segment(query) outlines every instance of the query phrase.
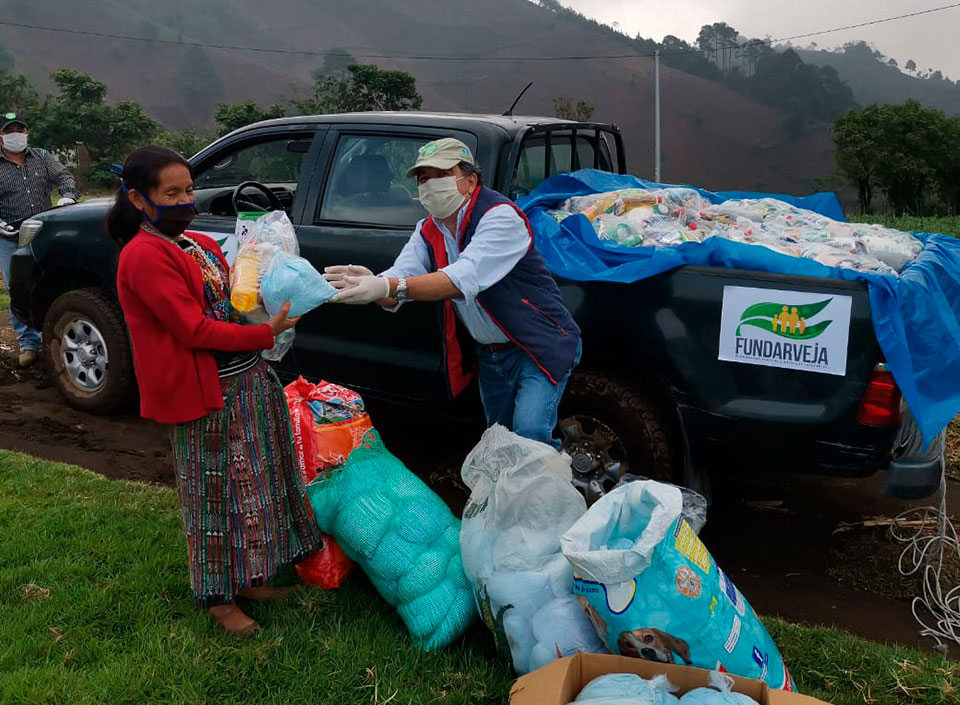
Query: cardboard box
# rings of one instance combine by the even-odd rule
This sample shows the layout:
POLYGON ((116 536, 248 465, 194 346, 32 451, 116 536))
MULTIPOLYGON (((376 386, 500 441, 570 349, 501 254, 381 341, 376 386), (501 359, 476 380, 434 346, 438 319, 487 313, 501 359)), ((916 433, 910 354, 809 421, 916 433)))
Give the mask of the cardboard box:
MULTIPOLYGON (((660 674, 666 675, 672 683, 680 688, 678 696, 692 689, 708 685, 709 672, 704 670, 613 655, 581 654, 555 661, 534 672, 518 678, 511 690, 510 705, 567 705, 573 701, 585 685, 598 676, 613 673, 634 673, 648 679, 660 674)), ((831 705, 820 700, 796 693, 771 689, 763 681, 734 677, 734 691, 748 695, 762 705, 831 705)))

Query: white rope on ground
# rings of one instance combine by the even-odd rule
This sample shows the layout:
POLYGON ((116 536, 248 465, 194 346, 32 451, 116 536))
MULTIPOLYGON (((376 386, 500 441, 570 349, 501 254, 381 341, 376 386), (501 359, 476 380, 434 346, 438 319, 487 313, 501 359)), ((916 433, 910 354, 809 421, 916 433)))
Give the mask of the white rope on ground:
MULTIPOLYGON (((912 612, 921 629, 920 635, 933 638, 937 642, 933 649, 946 654, 949 640, 960 646, 960 584, 945 589, 944 584, 944 565, 952 557, 960 567, 960 543, 956 527, 947 514, 945 434, 941 433, 934 441, 940 448, 941 471, 939 507, 929 506, 909 509, 897 516, 890 532, 898 542, 905 544, 898 563, 899 572, 904 576, 911 576, 923 571, 922 596, 915 597, 912 603, 912 612), (929 528, 936 526, 936 531, 929 534, 929 528)), ((922 449, 922 442, 914 424, 903 424, 913 426, 910 438, 904 438, 901 447, 919 453, 922 449)))

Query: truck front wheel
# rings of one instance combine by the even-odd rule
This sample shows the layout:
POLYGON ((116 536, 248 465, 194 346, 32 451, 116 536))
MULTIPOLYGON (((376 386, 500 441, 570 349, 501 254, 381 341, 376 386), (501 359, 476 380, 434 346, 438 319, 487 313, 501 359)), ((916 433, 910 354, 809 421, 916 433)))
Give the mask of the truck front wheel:
POLYGON ((631 386, 611 377, 591 372, 577 372, 571 378, 559 411, 559 429, 565 452, 571 455, 574 485, 583 493, 589 505, 614 487, 623 475, 639 475, 647 478, 682 484, 681 464, 675 456, 668 434, 667 424, 653 399, 631 386))
POLYGON ((48 310, 44 324, 44 336, 50 368, 67 403, 74 408, 94 414, 106 414, 116 410, 129 402, 135 393, 135 379, 130 344, 122 314, 117 304, 101 290, 91 288, 70 291, 57 298, 48 310))

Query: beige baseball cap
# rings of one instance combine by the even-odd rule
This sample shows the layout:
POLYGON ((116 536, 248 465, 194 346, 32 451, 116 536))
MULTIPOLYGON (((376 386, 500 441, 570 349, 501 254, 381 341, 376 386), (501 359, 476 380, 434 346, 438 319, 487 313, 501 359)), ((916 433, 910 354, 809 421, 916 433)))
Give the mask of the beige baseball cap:
POLYGON ((445 138, 424 144, 420 149, 416 163, 406 171, 406 175, 409 179, 419 168, 431 167, 443 170, 451 169, 461 162, 466 162, 470 164, 475 164, 475 159, 469 148, 462 141, 452 138, 445 138))

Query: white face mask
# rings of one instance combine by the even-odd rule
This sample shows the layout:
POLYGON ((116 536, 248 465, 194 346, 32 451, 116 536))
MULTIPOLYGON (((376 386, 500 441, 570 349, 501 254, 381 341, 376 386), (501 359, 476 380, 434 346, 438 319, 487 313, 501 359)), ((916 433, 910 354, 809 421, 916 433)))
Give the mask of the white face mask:
POLYGON ((467 197, 458 190, 457 182, 464 177, 449 176, 431 179, 419 185, 419 197, 422 204, 433 216, 442 219, 448 218, 462 206, 467 197))
POLYGON ((3 135, 2 138, 4 148, 13 153, 20 153, 26 150, 28 143, 28 136, 26 133, 16 132, 3 135))

